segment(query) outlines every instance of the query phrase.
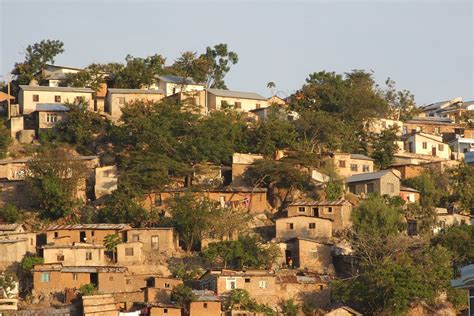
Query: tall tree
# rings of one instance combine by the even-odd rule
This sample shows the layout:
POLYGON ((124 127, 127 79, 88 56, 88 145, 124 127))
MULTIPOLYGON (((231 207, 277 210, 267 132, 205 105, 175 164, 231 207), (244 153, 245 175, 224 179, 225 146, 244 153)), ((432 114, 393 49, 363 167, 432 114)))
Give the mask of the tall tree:
POLYGON ((399 128, 395 126, 391 128, 383 130, 381 133, 373 136, 371 157, 375 159, 375 164, 381 169, 385 169, 390 166, 393 162, 394 156, 397 152, 399 148, 396 142, 399 138, 397 134, 399 128))
POLYGON ((235 65, 238 61, 238 56, 235 52, 228 50, 227 44, 223 43, 219 43, 213 47, 207 47, 205 53, 199 56, 208 62, 209 66, 206 77, 206 86, 210 88, 227 89, 227 87, 224 81, 225 76, 230 70, 232 65, 235 65))
POLYGON ((386 88, 380 91, 384 98, 388 103, 390 107, 391 113, 392 118, 398 120, 405 121, 411 119, 418 114, 420 110, 417 107, 415 102, 414 95, 410 91, 406 90, 402 90, 400 91, 396 89, 396 82, 389 78, 385 82, 386 88))

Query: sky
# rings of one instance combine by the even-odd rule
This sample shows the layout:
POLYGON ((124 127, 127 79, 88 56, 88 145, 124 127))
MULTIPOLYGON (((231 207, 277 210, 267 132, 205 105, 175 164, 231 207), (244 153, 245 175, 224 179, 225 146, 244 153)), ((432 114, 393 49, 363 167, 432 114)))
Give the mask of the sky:
POLYGON ((212 1, 127 1, 119 0, 71 1, 65 0, 47 1, 0 0, 0 72, 4 81, 15 62, 24 60, 24 50, 28 45, 46 39, 58 39, 64 42, 65 52, 56 58, 56 64, 82 68, 93 62, 122 62, 127 54, 143 57, 157 53, 167 57, 168 65, 184 51, 203 52, 206 47, 219 43, 227 43, 230 49, 238 54, 239 60, 226 77, 227 86, 233 90, 256 92, 269 97, 271 92, 265 85, 272 80, 282 96, 288 95, 301 87, 310 73, 324 70, 342 73, 357 69, 373 71, 377 82, 382 85, 388 76, 397 82, 397 89, 407 89, 413 93, 418 104, 427 104, 460 96, 465 100, 474 100, 474 0, 432 1, 427 0, 359 1, 235 1, 230 0, 212 1))

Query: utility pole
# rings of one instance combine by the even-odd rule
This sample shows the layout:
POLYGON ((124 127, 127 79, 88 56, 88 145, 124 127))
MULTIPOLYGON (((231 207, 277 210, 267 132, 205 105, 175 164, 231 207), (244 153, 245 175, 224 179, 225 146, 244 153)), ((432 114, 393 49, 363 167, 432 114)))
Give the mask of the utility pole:
POLYGON ((7 107, 7 111, 8 119, 12 118, 11 117, 11 112, 10 93, 10 87, 11 75, 12 74, 8 73, 7 82, 7 91, 8 95, 7 100, 8 98, 7 102, 8 106, 7 107))

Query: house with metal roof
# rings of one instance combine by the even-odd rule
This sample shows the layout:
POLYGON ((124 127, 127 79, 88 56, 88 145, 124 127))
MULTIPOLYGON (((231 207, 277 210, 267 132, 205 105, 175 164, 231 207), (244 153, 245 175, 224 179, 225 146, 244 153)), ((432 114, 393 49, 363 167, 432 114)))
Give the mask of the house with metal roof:
POLYGON ((122 113, 122 108, 126 105, 137 101, 152 102, 157 102, 161 100, 165 97, 165 92, 161 89, 120 89, 114 88, 112 89, 108 89, 105 99, 104 111, 110 115, 113 120, 117 120, 121 117, 122 113))
POLYGON ((249 112, 253 110, 261 108, 268 107, 268 100, 264 97, 259 94, 252 92, 248 92, 236 91, 220 89, 213 89, 209 88, 211 89, 207 89, 207 104, 209 111, 212 111, 230 108, 240 112, 249 112))
POLYGON ((325 168, 328 164, 332 164, 338 173, 342 178, 346 178, 358 174, 369 173, 374 171, 374 159, 362 154, 357 154, 334 152, 336 153, 326 153, 321 156, 320 168, 325 168))
POLYGON ((174 94, 183 92, 202 91, 205 89, 205 84, 196 82, 195 80, 189 77, 185 78, 185 77, 176 76, 172 75, 156 75, 155 77, 156 83, 149 87, 149 89, 159 89, 165 92, 165 96, 175 95, 174 94))
POLYGON ((377 193, 381 195, 396 196, 400 196, 400 184, 401 174, 398 170, 392 169, 388 169, 375 172, 354 175, 347 178, 346 181, 346 186, 351 193, 364 197, 372 193, 377 193))

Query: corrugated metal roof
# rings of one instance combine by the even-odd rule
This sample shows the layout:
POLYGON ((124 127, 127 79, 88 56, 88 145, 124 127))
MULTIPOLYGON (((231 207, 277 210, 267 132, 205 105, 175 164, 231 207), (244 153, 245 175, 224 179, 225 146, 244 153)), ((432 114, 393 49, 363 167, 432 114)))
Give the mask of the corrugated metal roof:
POLYGON ((343 199, 338 199, 340 200, 335 200, 331 201, 327 200, 315 201, 295 201, 289 204, 289 206, 336 206, 340 206, 345 204, 346 203, 351 203, 347 200, 343 199))
POLYGON ((208 92, 217 96, 223 97, 236 98, 249 99, 262 100, 266 100, 268 99, 256 93, 252 92, 245 92, 228 90, 220 89, 214 89, 210 88, 206 90, 208 91, 208 92))
POLYGON ((36 111, 39 112, 66 112, 70 111, 69 107, 63 104, 49 103, 38 103, 36 106, 36 111))
POLYGON ((165 82, 180 84, 198 85, 202 85, 195 82, 194 79, 193 79, 189 77, 186 78, 178 76, 170 75, 159 75, 154 77, 165 82))
POLYGON ((156 90, 150 89, 151 90, 137 89, 125 89, 111 88, 107 90, 109 91, 108 92, 114 94, 112 93, 123 94, 164 94, 164 91, 160 89, 154 89, 156 90))
POLYGON ((19 226, 20 228, 20 224, 14 223, 12 224, 0 224, 0 231, 13 231, 17 229, 19 226))
POLYGON ((88 88, 65 87, 53 87, 45 86, 25 85, 20 85, 20 89, 24 90, 25 91, 42 91, 63 92, 76 92, 87 93, 91 93, 95 92, 92 89, 88 88))
POLYGON ((352 159, 366 160, 370 161, 374 161, 375 160, 365 155, 359 154, 351 154, 350 157, 352 159))
POLYGON ((377 179, 389 173, 393 173, 393 169, 386 169, 388 170, 383 170, 375 172, 359 174, 348 177, 346 181, 348 183, 365 181, 377 179))
POLYGON ((401 186, 400 189, 400 191, 416 192, 420 193, 418 192, 421 192, 413 188, 401 186))
POLYGON ((53 225, 49 226, 46 230, 48 231, 59 230, 89 230, 87 229, 96 230, 123 230, 129 228, 131 228, 131 226, 127 224, 114 224, 102 223, 100 224, 83 224, 61 225, 53 225))
POLYGON ((220 301, 219 297, 215 295, 216 294, 212 291, 206 290, 193 290, 194 295, 196 296, 196 300, 199 301, 220 301))

